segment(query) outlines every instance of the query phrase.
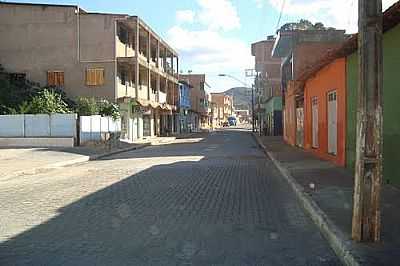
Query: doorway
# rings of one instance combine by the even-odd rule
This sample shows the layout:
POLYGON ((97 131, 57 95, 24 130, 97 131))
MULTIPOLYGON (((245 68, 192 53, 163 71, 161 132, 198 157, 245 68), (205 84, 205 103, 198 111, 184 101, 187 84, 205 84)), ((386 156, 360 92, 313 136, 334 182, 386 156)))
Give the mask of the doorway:
POLYGON ((334 155, 338 154, 337 153, 337 95, 336 91, 332 91, 328 93, 328 153, 334 155))
POLYGON ((315 96, 311 98, 312 104, 312 146, 313 148, 317 148, 319 147, 318 136, 318 97, 315 96))

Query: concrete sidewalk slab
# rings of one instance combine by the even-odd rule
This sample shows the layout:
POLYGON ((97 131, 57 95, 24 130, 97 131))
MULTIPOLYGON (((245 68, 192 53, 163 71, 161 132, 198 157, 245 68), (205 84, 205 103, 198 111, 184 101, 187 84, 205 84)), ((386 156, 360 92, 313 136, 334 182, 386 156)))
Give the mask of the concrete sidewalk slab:
POLYGON ((108 156, 128 151, 142 148, 151 144, 149 143, 142 144, 121 144, 120 148, 115 148, 110 150, 106 149, 103 145, 87 147, 59 148, 26 148, 0 149, 0 170, 1 168, 0 182, 12 178, 22 175, 31 175, 48 170, 67 166, 79 163, 83 163, 92 160, 96 160, 108 156))
MULTIPOLYGON (((65 148, 4 148, 0 149, 0 166, 1 172, 0 177, 0 181, 5 180, 22 175, 32 175, 37 173, 71 165, 99 159, 116 154, 138 149, 152 145, 165 145, 173 143, 177 141, 177 137, 173 136, 174 137, 157 137, 147 139, 133 143, 123 142, 122 141, 118 144, 118 148, 108 149, 104 145, 95 145, 65 148)), ((187 138, 198 134, 193 133, 188 135, 180 136, 180 138, 187 138)))
POLYGON ((290 185, 297 196, 303 207, 320 229, 344 264, 349 265, 397 265, 400 260, 400 206, 399 202, 400 192, 398 188, 388 185, 383 186, 382 197, 382 242, 377 244, 354 243, 351 239, 352 195, 353 191, 353 176, 349 171, 334 164, 320 159, 308 152, 285 144, 281 137, 261 137, 254 135, 260 146, 271 159, 290 185))

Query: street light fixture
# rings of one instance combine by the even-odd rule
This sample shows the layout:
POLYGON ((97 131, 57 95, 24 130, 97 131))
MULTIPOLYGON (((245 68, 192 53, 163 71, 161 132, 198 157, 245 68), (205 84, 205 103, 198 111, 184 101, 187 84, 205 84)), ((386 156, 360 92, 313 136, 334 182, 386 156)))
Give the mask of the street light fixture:
MULTIPOLYGON (((222 77, 228 77, 235 80, 236 81, 240 83, 245 86, 245 88, 249 89, 251 90, 251 94, 252 112, 252 131, 255 132, 255 123, 254 106, 254 86, 250 87, 249 87, 247 83, 231 75, 222 73, 217 76, 222 77)), ((232 97, 233 99, 233 94, 232 97)))

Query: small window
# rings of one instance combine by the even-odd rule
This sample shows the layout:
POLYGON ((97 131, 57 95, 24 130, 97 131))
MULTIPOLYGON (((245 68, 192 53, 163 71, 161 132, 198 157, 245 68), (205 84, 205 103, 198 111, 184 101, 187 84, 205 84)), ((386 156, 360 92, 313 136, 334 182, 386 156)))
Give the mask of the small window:
POLYGON ((89 86, 99 86, 104 85, 104 68, 88 68, 86 71, 86 85, 89 86))
POLYGON ((64 72, 62 71, 48 71, 47 74, 47 85, 50 86, 64 86, 64 72))

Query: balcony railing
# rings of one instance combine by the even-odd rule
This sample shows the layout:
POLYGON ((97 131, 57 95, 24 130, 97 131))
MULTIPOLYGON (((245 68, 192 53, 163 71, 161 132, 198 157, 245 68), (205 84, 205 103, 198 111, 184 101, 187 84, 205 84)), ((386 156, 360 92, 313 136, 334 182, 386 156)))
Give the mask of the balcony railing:
POLYGON ((159 103, 166 103, 167 101, 167 94, 163 92, 160 91, 159 94, 159 103))

